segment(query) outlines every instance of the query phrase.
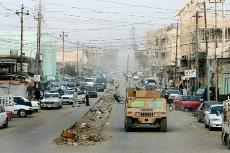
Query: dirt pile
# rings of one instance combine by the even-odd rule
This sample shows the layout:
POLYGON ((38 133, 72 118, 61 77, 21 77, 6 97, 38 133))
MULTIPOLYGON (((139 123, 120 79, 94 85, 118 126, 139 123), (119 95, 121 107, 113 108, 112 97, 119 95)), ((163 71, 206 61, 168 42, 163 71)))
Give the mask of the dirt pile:
POLYGON ((73 126, 66 130, 63 130, 61 136, 54 141, 58 144, 77 145, 92 145, 101 141, 104 139, 102 135, 101 137, 101 133, 102 131, 104 126, 109 124, 107 122, 109 118, 112 109, 112 105, 114 101, 113 92, 111 91, 107 91, 103 97, 99 99, 99 100, 86 114, 81 117, 81 119, 76 122, 73 126))

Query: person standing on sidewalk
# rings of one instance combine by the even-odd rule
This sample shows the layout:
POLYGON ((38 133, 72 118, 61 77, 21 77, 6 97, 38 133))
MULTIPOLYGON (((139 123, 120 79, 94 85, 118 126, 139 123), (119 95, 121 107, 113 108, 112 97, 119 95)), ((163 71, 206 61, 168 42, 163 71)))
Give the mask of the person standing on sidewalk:
POLYGON ((41 96, 40 90, 37 88, 36 87, 34 94, 35 98, 33 99, 39 101, 41 96))
POLYGON ((86 106, 90 106, 89 101, 89 94, 87 90, 86 93, 86 97, 85 95, 86 101, 86 106))
POLYGON ((76 107, 74 106, 80 107, 79 103, 78 102, 78 89, 76 89, 74 93, 73 99, 73 103, 72 107, 76 107))

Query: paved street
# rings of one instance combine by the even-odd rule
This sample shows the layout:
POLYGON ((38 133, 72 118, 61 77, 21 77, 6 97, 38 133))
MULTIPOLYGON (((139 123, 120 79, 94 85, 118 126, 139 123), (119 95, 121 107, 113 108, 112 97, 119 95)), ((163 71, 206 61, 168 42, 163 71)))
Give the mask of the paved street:
POLYGON ((124 131, 123 106, 122 104, 115 104, 112 113, 110 121, 109 120, 110 125, 106 127, 103 133, 108 136, 108 140, 100 144, 93 146, 58 146, 52 143, 53 139, 60 133, 62 129, 68 127, 84 113, 88 109, 84 106, 77 108, 73 108, 70 106, 66 106, 61 110, 56 110, 42 111, 33 115, 33 117, 23 118, 25 119, 17 118, 10 122, 10 127, 7 129, 0 129, 0 144, 1 152, 8 153, 65 153, 63 152, 69 153, 73 152, 84 153, 88 152, 93 153, 121 153, 119 152, 128 153, 143 153, 141 152, 150 153, 154 152, 161 153, 165 153, 169 152, 174 153, 223 153, 228 152, 227 147, 222 145, 220 139, 221 131, 209 131, 205 129, 203 124, 197 122, 195 117, 194 117, 188 112, 173 111, 168 113, 168 133, 163 133, 150 129, 137 129, 132 132, 127 133, 124 131))
MULTIPOLYGON (((53 139, 59 135, 63 129, 70 127, 73 123, 79 119, 90 107, 86 107, 85 104, 81 104, 81 107, 74 107, 74 108, 70 105, 63 105, 63 109, 46 110, 42 110, 38 113, 34 113, 33 115, 26 118, 13 118, 9 123, 9 128, 5 129, 0 129, 0 153, 22 153, 49 152, 48 150, 51 146, 51 148, 55 148, 56 146, 52 144, 53 139)), ((99 99, 97 98, 95 99, 90 99, 91 106, 99 99)), ((101 97, 103 93, 99 93, 99 97, 101 97)))

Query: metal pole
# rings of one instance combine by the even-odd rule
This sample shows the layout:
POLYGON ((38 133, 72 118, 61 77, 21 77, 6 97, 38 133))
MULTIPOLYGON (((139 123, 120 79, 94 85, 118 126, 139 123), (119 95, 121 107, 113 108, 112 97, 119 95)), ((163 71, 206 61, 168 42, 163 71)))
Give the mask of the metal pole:
POLYGON ((218 62, 216 49, 217 47, 217 1, 215 0, 215 67, 216 65, 215 70, 215 100, 218 101, 218 62))
POLYGON ((37 63, 37 74, 38 76, 41 72, 40 57, 41 48, 40 50, 41 46, 40 48, 41 44, 41 21, 42 17, 41 12, 41 2, 40 0, 39 6, 38 17, 34 19, 37 19, 38 21, 37 36, 37 59, 36 57, 37 63))
POLYGON ((22 3, 21 12, 21 39, 20 54, 20 81, 22 81, 22 76, 23 70, 22 65, 23 59, 22 55, 23 53, 23 16, 24 12, 23 14, 24 8, 23 4, 22 3))
POLYGON ((210 81, 209 74, 209 67, 208 52, 208 44, 207 29, 207 23, 206 8, 206 2, 203 2, 204 8, 204 16, 205 28, 205 32, 204 30, 205 34, 205 41, 206 49, 205 47, 206 53, 206 70, 207 84, 207 100, 210 101, 210 97, 209 86, 210 81))
POLYGON ((178 21, 177 20, 177 24, 176 37, 176 49, 175 62, 175 71, 174 69, 175 73, 174 71, 175 78, 174 76, 174 84, 176 84, 177 78, 177 61, 178 47, 178 34, 179 30, 177 29, 179 29, 178 25, 178 21))
POLYGON ((63 30, 62 37, 62 42, 63 40, 62 44, 62 48, 63 54, 62 61, 63 73, 62 71, 63 77, 64 80, 65 70, 64 56, 64 47, 65 37, 65 33, 63 30))
POLYGON ((78 55, 79 47, 77 42, 77 76, 79 76, 79 53, 78 55))
POLYGON ((23 69, 22 65, 24 64, 22 64, 23 60, 23 55, 22 57, 23 53, 23 15, 26 14, 24 15, 29 15, 29 14, 28 10, 27 13, 24 13, 24 7, 22 3, 21 10, 20 12, 16 11, 16 14, 19 15, 20 14, 21 15, 20 19, 21 27, 21 39, 20 54, 20 81, 22 81, 22 77, 23 69))

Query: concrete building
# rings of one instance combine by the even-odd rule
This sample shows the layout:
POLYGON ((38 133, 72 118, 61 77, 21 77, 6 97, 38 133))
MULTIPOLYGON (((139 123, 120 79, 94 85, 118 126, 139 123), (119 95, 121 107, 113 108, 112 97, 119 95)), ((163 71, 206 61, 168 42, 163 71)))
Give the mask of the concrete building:
POLYGON ((196 69, 197 75, 194 81, 196 87, 203 86, 207 86, 206 65, 206 55, 208 58, 209 64, 209 75, 210 81, 209 85, 214 86, 218 85, 220 94, 228 94, 230 90, 230 83, 228 78, 230 77, 230 71, 225 68, 230 66, 228 61, 230 57, 229 44, 229 40, 230 18, 226 15, 229 14, 229 10, 224 10, 224 0, 217 0, 217 9, 215 9, 215 3, 210 3, 216 1, 204 0, 188 0, 188 2, 182 7, 178 13, 178 15, 180 18, 181 25, 180 29, 181 53, 181 62, 183 69, 196 69), (204 5, 204 1, 206 5, 206 15, 207 27, 205 31, 204 5), (207 37, 208 54, 206 51, 205 34, 207 37), (218 64, 216 69, 216 60, 218 64), (216 80, 219 80, 217 85, 216 80))
POLYGON ((150 66, 149 70, 150 68, 152 71, 152 75, 158 83, 162 83, 163 79, 163 74, 164 58, 164 54, 163 54, 165 46, 165 35, 164 30, 160 30, 162 29, 158 30, 147 30, 146 33, 146 41, 145 45, 148 56, 149 57, 147 62, 148 62, 150 66))

